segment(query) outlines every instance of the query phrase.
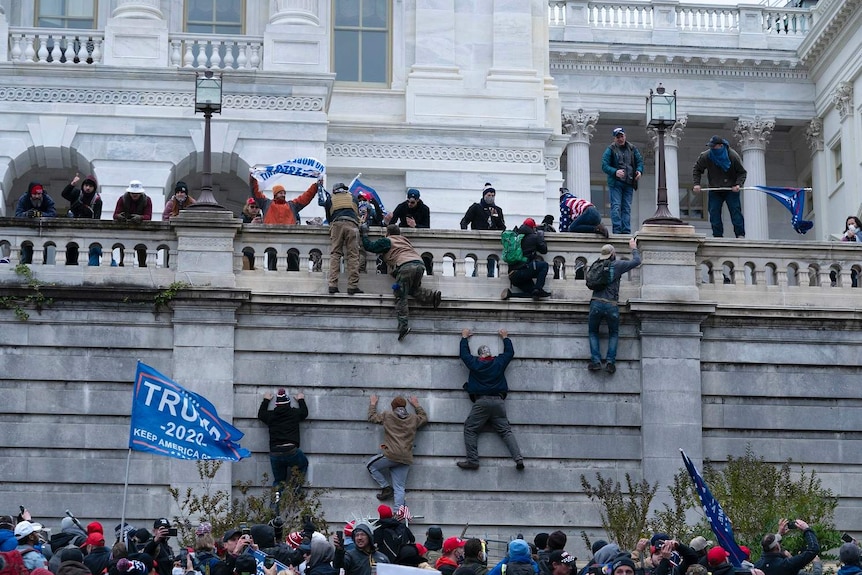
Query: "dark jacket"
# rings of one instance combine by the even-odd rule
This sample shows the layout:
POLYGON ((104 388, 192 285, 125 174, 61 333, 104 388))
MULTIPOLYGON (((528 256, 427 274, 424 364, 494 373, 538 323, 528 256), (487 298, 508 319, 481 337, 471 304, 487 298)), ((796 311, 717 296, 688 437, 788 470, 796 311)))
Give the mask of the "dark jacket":
POLYGON ((525 266, 536 259, 537 254, 548 254, 548 249, 544 237, 544 231, 540 234, 532 227, 525 225, 521 225, 516 230, 518 234, 523 234, 524 236, 521 241, 521 248, 524 255, 528 261, 520 264, 514 264, 509 266, 509 271, 512 272, 525 266))
POLYGON ((708 183, 710 187, 731 187, 735 185, 743 186, 747 176, 747 172, 738 153, 728 147, 728 153, 731 163, 727 172, 723 170, 710 159, 708 150, 701 153, 695 163, 692 176, 693 181, 693 185, 701 185, 701 181, 704 170, 707 174, 708 183))
POLYGON ((158 541, 151 539, 144 548, 142 552, 149 555, 153 558, 155 569, 159 575, 172 575, 172 571, 174 559, 174 554, 173 550, 166 540, 158 541))
POLYGON ((270 451, 279 451, 279 447, 288 444, 293 444, 298 448, 300 444, 300 430, 299 423, 308 417, 308 409, 304 399, 297 400, 299 408, 294 408, 288 405, 279 405, 273 410, 268 409, 270 400, 263 399, 258 411, 258 419, 269 427, 270 451))
POLYGON ((430 228, 430 209, 419 199, 414 207, 410 207, 407 201, 402 202, 393 210, 390 223, 399 225, 401 227, 408 227, 406 219, 411 216, 415 221, 417 228, 430 228))
POLYGON ((862 568, 858 565, 854 565, 848 564, 843 566, 837 571, 837 575, 858 575, 862 574, 862 568))
POLYGON ((99 575, 104 572, 107 572, 108 565, 111 557, 111 549, 107 547, 104 546, 100 547, 95 547, 84 557, 84 565, 95 575, 99 575))
POLYGON ((461 229, 467 229, 469 225, 472 230, 505 230, 506 228, 502 209, 496 205, 490 205, 486 203, 483 197, 480 201, 471 205, 460 222, 461 229))
POLYGON ((390 563, 394 563, 402 546, 406 544, 410 544, 415 543, 415 537, 408 527, 396 519, 392 518, 379 520, 378 528, 374 532, 374 542, 379 552, 387 556, 390 563))
POLYGON ((141 216, 141 220, 148 221, 152 220, 152 200, 143 192, 136 202, 132 197, 130 193, 126 192, 118 199, 113 216, 113 220, 128 220, 135 215, 141 216))
POLYGON ((691 565, 697 564, 698 560, 698 556, 696 552, 688 546, 678 543, 676 547, 676 552, 681 556, 681 561, 679 565, 675 566, 667 559, 662 559, 657 566, 653 566, 652 575, 684 575, 691 565))
POLYGON ((637 267, 641 264, 640 251, 636 248, 632 250, 632 260, 620 260, 614 259, 611 265, 612 270, 611 275, 612 279, 610 284, 601 290, 594 290, 591 297, 615 302, 618 301, 619 295, 620 280, 623 274, 637 267))
MULTIPOLYGON (((355 548, 344 552, 343 565, 345 575, 372 575, 372 566, 381 563, 389 563, 388 557, 379 551, 373 551, 369 554, 357 548, 355 548)), ((338 561, 338 555, 336 552, 336 564, 338 561)), ((339 565, 333 565, 337 569, 339 565)))
POLYGON ((504 397, 508 391, 507 381, 505 377, 505 370, 514 356, 514 350, 512 342, 508 337, 503 339, 504 347, 504 352, 495 357, 484 359, 474 356, 470 352, 468 339, 462 337, 460 344, 460 358, 469 370, 468 380, 463 388, 472 396, 497 395, 504 397))
POLYGON ((820 551, 820 547, 816 535, 813 530, 808 529, 803 532, 803 537, 806 547, 804 551, 790 558, 785 557, 781 552, 764 553, 754 566, 762 570, 765 575, 795 575, 809 563, 813 561, 820 551))
POLYGON ((607 182, 610 187, 621 181, 637 189, 638 181, 634 179, 637 171, 643 173, 644 169, 644 162, 643 157, 637 148, 627 141, 622 148, 614 143, 608 146, 603 154, 602 161, 602 170, 607 176, 607 182), (626 173, 625 179, 621 180, 616 176, 617 169, 623 169, 626 173))
POLYGON ((458 569, 468 570, 475 575, 486 575, 489 571, 487 565, 481 562, 476 558, 466 558, 466 556, 461 565, 458 569))
POLYGON ((90 175, 83 179, 79 188, 74 187, 71 183, 67 185, 61 193, 62 197, 70 202, 70 207, 69 212, 71 217, 86 219, 100 219, 102 210, 102 201, 99 194, 97 193, 98 185, 94 176, 90 175), (92 193, 84 193, 83 186, 89 182, 93 187, 92 193))
POLYGON ((30 212, 33 210, 40 213, 41 217, 56 217, 56 212, 55 203, 45 190, 43 190, 41 203, 38 207, 32 203, 30 192, 35 185, 41 185, 36 182, 30 182, 27 193, 21 196, 16 206, 15 217, 31 217, 30 212))

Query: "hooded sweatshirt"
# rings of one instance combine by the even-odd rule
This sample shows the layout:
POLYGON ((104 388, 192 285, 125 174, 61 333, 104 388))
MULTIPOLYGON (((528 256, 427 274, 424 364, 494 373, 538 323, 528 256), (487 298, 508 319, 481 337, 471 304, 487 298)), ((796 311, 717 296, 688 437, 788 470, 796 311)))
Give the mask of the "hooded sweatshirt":
POLYGON ((32 190, 37 186, 41 187, 41 184, 37 182, 29 182, 27 193, 21 196, 16 206, 15 217, 28 217, 29 210, 36 210, 41 212, 41 217, 56 217, 56 212, 55 203, 45 190, 43 189, 42 197, 40 202, 37 206, 33 201, 31 195, 32 190))
POLYGON ((377 413, 376 404, 369 404, 367 420, 377 424, 382 424, 384 429, 384 441, 381 447, 384 456, 391 461, 407 465, 411 465, 413 461, 413 447, 417 429, 426 424, 428 420, 425 410, 420 406, 415 407, 416 413, 407 413, 403 418, 391 410, 381 413, 377 413))
POLYGON ((61 194, 64 199, 68 200, 70 204, 69 215, 74 218, 91 219, 100 219, 102 210, 102 201, 97 191, 98 187, 97 181, 94 175, 88 175, 81 183, 81 188, 76 188, 70 183, 64 189, 61 194), (88 193, 84 191, 84 186, 89 183, 94 188, 88 193))

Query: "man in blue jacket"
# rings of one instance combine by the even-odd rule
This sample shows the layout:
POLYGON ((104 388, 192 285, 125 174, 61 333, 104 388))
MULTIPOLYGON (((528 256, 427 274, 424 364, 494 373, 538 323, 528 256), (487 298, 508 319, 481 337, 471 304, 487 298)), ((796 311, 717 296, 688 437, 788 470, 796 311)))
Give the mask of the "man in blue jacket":
POLYGON ((464 384, 464 388, 468 393, 473 404, 471 411, 464 423, 464 436, 467 460, 457 462, 458 467, 469 470, 479 469, 478 435, 484 425, 490 421, 491 425, 504 441, 519 471, 524 469, 523 458, 509 423, 504 402, 508 391, 505 369, 514 357, 514 349, 506 329, 500 329, 498 333, 503 341, 504 348, 503 353, 495 357, 491 355, 490 349, 486 344, 478 347, 478 356, 473 356, 470 351, 468 339, 472 336, 472 331, 465 328, 462 332, 462 338, 460 344, 460 357, 469 371, 468 381, 464 384))

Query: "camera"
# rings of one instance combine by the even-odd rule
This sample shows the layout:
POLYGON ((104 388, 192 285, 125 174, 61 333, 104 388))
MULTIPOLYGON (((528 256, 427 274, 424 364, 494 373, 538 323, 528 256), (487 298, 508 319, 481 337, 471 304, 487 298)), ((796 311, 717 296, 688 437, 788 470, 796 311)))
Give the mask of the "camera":
POLYGON ((793 530, 798 529, 798 527, 796 521, 797 520, 795 520, 788 522, 787 527, 787 528, 793 530))
POLYGON ((853 541, 853 537, 849 534, 845 532, 841 536, 842 541, 846 542, 847 543, 852 543, 853 541))
POLYGON ((243 522, 239 524, 240 531, 242 535, 249 535, 250 533, 250 529, 247 523, 243 522))
POLYGON ((168 536, 171 537, 176 537, 178 536, 178 532, 177 528, 173 528, 173 527, 168 529, 168 536))

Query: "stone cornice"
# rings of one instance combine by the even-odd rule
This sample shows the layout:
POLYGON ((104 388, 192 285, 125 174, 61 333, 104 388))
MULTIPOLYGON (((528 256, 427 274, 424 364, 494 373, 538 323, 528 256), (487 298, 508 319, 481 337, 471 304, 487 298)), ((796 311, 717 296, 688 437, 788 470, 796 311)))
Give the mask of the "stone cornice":
POLYGON ((813 10, 820 15, 815 21, 814 25, 798 50, 800 61, 806 66, 810 68, 821 58, 826 50, 846 28, 857 10, 862 10, 862 0, 821 0, 813 10))
MULTIPOLYGON (((0 101, 9 102, 82 104, 152 106, 192 108, 194 94, 188 92, 168 91, 108 90, 89 90, 85 89, 22 87, 0 87, 0 101)), ((325 110, 325 97, 301 97, 254 95, 250 94, 225 94, 223 100, 223 108, 242 109, 319 112, 325 110)))
POLYGON ((377 144, 365 144, 361 143, 341 144, 331 143, 326 146, 327 157, 385 159, 406 160, 411 161, 420 160, 429 161, 488 162, 524 164, 540 164, 546 161, 541 150, 521 149, 505 149, 491 148, 421 145, 377 144))
POLYGON ((808 69, 797 67, 785 59, 767 58, 758 59, 744 58, 724 58, 698 57, 654 56, 633 55, 632 59, 613 60, 604 54, 594 53, 581 53, 573 50, 564 56, 551 52, 550 71, 558 71, 575 72, 579 71, 591 74, 628 75, 686 76, 805 81, 809 78, 808 69))

